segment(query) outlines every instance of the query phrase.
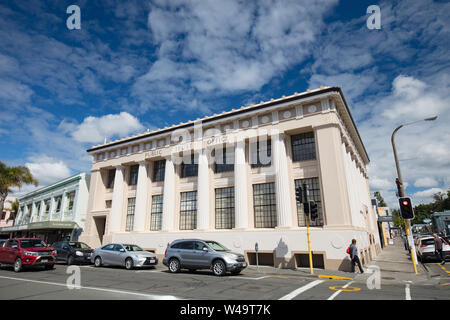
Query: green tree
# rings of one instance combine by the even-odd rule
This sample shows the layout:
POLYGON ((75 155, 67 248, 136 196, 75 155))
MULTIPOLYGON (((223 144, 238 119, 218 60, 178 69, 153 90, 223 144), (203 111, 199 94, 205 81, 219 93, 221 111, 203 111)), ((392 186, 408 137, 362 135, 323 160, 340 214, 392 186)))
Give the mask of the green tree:
POLYGON ((379 191, 375 191, 377 192, 374 192, 374 196, 377 200, 379 208, 380 207, 387 207, 386 201, 385 203, 383 196, 382 198, 380 191, 379 193, 379 191))
POLYGON ((414 207, 415 218, 412 220, 412 224, 423 224, 423 219, 427 218, 431 218, 431 214, 435 212, 440 212, 450 210, 450 190, 448 190, 446 194, 441 192, 436 193, 433 197, 434 201, 430 203, 426 204, 420 204, 414 207))
POLYGON ((4 203, 8 194, 8 193, 12 192, 10 188, 15 187, 21 188, 23 184, 33 184, 36 186, 38 185, 38 181, 34 178, 28 168, 24 166, 10 167, 6 165, 0 161, 0 212, 2 212, 4 207, 4 203))

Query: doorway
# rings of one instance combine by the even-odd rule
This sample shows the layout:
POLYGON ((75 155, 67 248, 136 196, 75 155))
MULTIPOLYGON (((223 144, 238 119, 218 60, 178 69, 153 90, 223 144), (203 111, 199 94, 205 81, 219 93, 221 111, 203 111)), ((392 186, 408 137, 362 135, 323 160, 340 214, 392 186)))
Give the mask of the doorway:
POLYGON ((101 216, 103 217, 94 217, 95 224, 99 241, 100 241, 100 244, 103 245, 103 237, 105 233, 106 221, 106 216, 101 216))

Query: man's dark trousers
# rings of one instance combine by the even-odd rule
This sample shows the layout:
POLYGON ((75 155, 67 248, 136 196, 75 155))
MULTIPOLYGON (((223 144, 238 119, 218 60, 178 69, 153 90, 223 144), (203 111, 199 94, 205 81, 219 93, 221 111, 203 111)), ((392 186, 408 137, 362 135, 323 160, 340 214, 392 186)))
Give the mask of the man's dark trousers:
POLYGON ((355 270, 355 264, 356 262, 359 268, 361 273, 363 273, 363 270, 358 256, 355 255, 351 261, 351 272, 354 272, 355 270))

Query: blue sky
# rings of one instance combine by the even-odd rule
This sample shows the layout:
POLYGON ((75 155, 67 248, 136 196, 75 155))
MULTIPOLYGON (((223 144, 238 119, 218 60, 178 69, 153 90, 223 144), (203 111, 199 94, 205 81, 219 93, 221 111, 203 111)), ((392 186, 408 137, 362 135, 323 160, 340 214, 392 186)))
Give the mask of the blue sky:
MULTIPOLYGON (((85 151, 93 145, 121 137, 190 120, 246 105, 316 88, 321 85, 342 87, 371 160, 369 168, 371 192, 379 190, 391 205, 395 204, 395 171, 390 140, 391 133, 397 125, 437 114, 439 119, 432 123, 422 123, 402 129, 397 138, 403 174, 408 185, 407 192, 417 202, 427 202, 435 192, 448 190, 450 183, 450 109, 449 105, 450 85, 450 28, 448 24, 450 5, 448 1, 340 1, 336 0, 186 1, 63 1, 59 0, 33 1, 22 0, 0 2, 0 147, 3 151, 0 160, 10 165, 27 165, 43 186, 80 171, 89 171, 91 162, 85 151), (66 27, 67 7, 74 4, 81 8, 81 30, 70 30, 66 27), (366 8, 375 4, 381 8, 381 30, 368 30, 366 8)), ((31 191, 33 187, 26 186, 21 192, 31 191)))

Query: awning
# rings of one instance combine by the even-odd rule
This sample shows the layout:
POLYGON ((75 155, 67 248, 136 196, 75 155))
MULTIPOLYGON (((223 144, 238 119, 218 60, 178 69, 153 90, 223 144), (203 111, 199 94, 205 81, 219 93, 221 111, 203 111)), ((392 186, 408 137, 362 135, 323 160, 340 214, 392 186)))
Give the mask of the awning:
POLYGON ((23 225, 7 227, 0 228, 0 233, 7 233, 16 231, 31 230, 55 229, 72 229, 79 228, 76 222, 70 221, 45 221, 41 222, 36 222, 23 225))

